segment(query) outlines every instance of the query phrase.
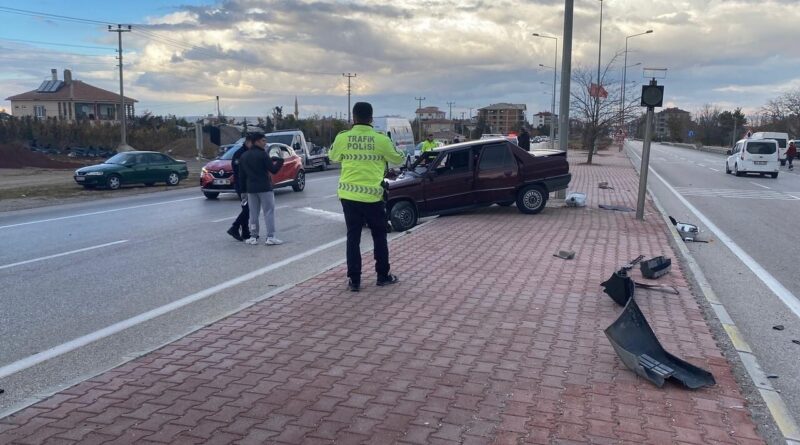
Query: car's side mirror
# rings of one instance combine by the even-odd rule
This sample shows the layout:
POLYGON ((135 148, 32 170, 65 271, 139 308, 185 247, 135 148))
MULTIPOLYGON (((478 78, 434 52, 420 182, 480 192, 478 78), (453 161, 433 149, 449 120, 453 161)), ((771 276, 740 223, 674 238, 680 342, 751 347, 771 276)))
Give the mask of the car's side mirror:
POLYGON ((732 150, 730 149, 726 151, 727 156, 728 155, 732 155, 732 150))

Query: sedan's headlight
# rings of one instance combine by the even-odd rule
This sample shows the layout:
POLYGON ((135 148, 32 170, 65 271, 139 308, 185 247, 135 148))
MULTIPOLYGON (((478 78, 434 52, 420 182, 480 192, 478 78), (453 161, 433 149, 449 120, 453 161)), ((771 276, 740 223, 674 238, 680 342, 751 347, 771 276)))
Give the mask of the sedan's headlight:
POLYGON ((208 172, 207 168, 206 167, 202 167, 201 172, 201 174, 207 174, 208 172))
POLYGON ((101 171, 94 171, 86 173, 86 176, 99 176, 105 174, 101 171))

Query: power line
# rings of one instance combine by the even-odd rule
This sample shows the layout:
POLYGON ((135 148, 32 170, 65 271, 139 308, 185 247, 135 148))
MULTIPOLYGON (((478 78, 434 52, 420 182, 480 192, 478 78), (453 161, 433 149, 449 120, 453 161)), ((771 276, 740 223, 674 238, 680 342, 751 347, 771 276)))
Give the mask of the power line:
POLYGON ((81 23, 88 23, 102 25, 107 25, 113 23, 108 21, 99 21, 90 19, 86 19, 54 14, 8 7, 0 7, 0 12, 44 18, 81 23))
POLYGON ((50 42, 30 40, 9 38, 4 37, 0 37, 0 40, 28 43, 48 45, 61 46, 83 48, 94 49, 113 50, 113 48, 109 47, 94 46, 84 45, 66 44, 62 43, 50 42))

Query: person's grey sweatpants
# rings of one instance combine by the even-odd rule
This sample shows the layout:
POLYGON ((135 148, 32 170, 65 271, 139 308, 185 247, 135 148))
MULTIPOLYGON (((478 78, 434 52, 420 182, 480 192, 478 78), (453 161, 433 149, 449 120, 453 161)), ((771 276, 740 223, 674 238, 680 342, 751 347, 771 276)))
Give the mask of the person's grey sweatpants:
POLYGON ((249 216, 249 224, 251 237, 259 237, 261 234, 259 228, 259 220, 261 211, 263 211, 266 227, 266 237, 273 237, 276 231, 275 222, 275 206, 274 191, 255 193, 247 193, 250 213, 249 216))

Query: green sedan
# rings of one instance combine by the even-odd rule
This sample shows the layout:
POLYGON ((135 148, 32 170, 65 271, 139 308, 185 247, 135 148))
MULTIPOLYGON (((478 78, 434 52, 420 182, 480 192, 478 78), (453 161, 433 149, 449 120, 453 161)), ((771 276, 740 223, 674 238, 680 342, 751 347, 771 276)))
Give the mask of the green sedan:
POLYGON ((165 182, 170 186, 178 185, 181 180, 187 178, 189 173, 185 161, 177 160, 158 152, 142 151, 118 153, 101 164, 84 167, 75 171, 74 180, 85 188, 106 187, 112 190, 116 190, 124 184, 136 184, 140 183, 151 186, 158 182, 165 182))

